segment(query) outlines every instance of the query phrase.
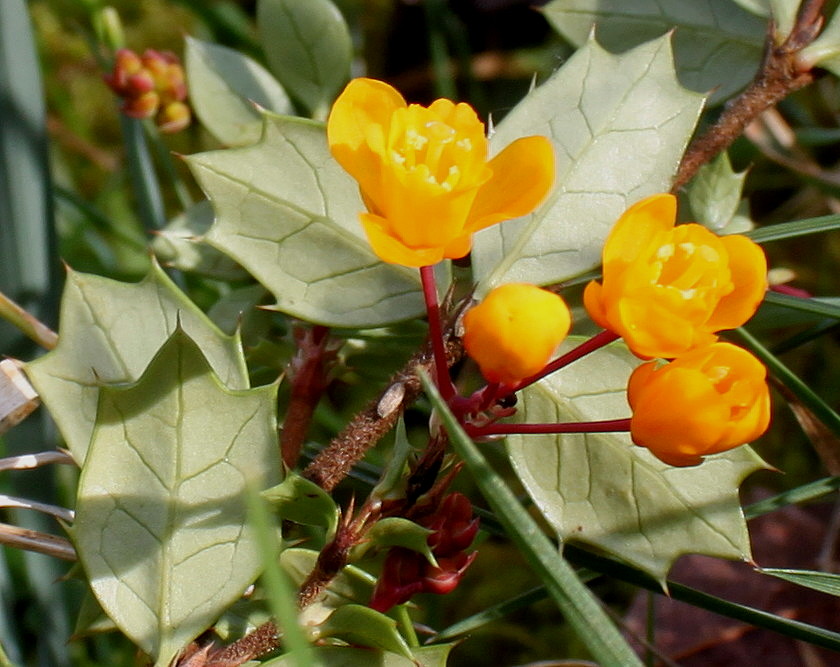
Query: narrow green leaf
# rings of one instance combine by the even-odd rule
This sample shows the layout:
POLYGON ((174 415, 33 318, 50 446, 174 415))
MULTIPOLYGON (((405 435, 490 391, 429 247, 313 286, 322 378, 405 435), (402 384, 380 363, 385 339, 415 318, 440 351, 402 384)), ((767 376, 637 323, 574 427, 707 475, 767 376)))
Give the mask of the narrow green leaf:
POLYGON ((818 233, 831 231, 840 228, 840 215, 833 214, 819 217, 768 226, 749 231, 745 235, 757 243, 764 243, 818 233))
POLYGON ((548 136, 555 146, 556 184, 546 202, 532 214, 491 227, 475 235, 472 257, 474 273, 479 281, 479 294, 503 282, 529 282, 537 284, 560 282, 599 265, 603 244, 612 225, 629 205, 647 195, 669 190, 670 183, 702 107, 703 97, 682 88, 675 79, 669 38, 665 37, 618 56, 607 53, 592 40, 578 50, 553 77, 527 95, 501 122, 490 140, 494 154, 519 137, 537 134, 548 136))
POLYGON ((267 116, 263 137, 256 146, 203 153, 186 158, 195 176, 214 204, 216 221, 205 240, 240 263, 277 298, 275 308, 303 320, 338 327, 371 327, 415 317, 424 312, 418 270, 384 263, 372 253, 358 220, 358 213, 364 209, 356 184, 330 156, 323 125, 294 118, 267 116))
POLYGON ((768 568, 756 568, 759 572, 785 580, 798 585, 835 596, 840 596, 840 575, 826 572, 803 570, 768 568))
POLYGON ((596 660, 605 667, 624 667, 641 666, 641 662, 612 623, 594 596, 578 578, 573 570, 519 502, 505 482, 490 466, 478 448, 464 432, 426 375, 422 379, 427 394, 438 412, 451 440, 453 447, 469 469, 485 499, 496 514, 510 537, 531 567, 544 583, 566 619, 596 660))
POLYGON ((806 298, 789 295, 771 291, 768 291, 765 296, 764 302, 770 304, 834 319, 840 319, 840 298, 836 297, 823 299, 819 298, 806 298))
POLYGON ((754 503, 744 508, 745 518, 750 519, 795 504, 805 503, 835 492, 840 488, 840 476, 834 476, 815 481, 754 503))
POLYGON ((62 302, 59 342, 53 351, 27 365, 26 372, 57 424, 70 450, 80 465, 84 462, 95 419, 100 387, 106 384, 130 383, 137 380, 158 350, 180 324, 184 331, 200 345, 216 374, 232 389, 248 388, 248 377, 238 336, 225 336, 171 281, 155 264, 144 280, 133 285, 69 270, 62 302))
POLYGON ((119 628, 155 659, 157 667, 165 667, 179 649, 207 628, 256 579, 261 563, 253 529, 248 525, 245 498, 248 486, 263 489, 277 478, 279 467, 275 417, 276 385, 249 390, 232 391, 217 377, 195 342, 177 328, 136 382, 125 387, 103 386, 88 455, 82 471, 72 538, 97 600, 119 628))
POLYGON ((257 7, 257 19, 260 40, 273 73, 290 93, 310 110, 315 118, 324 119, 330 103, 344 82, 348 79, 353 50, 349 30, 339 10, 330 0, 259 0, 257 7))
POLYGON ((126 153, 126 162, 137 203, 138 215, 146 231, 154 231, 164 228, 166 220, 166 211, 160 186, 148 145, 143 125, 144 121, 121 114, 120 119, 126 153))
POLYGON ((289 473, 281 484, 266 490, 262 492, 262 496, 274 506, 280 518, 303 525, 320 526, 326 528, 328 537, 333 535, 339 520, 339 510, 334 500, 322 488, 296 473, 289 473))
POLYGON ((335 637, 353 645, 379 649, 404 656, 408 659, 412 659, 412 654, 406 642, 398 632, 396 621, 387 616, 368 607, 356 604, 347 604, 337 608, 324 623, 319 626, 318 633, 320 637, 335 637))
POLYGON ((233 49, 188 37, 186 43, 185 63, 190 89, 190 100, 196 114, 208 131, 222 143, 231 146, 241 146, 254 143, 260 138, 262 127, 262 117, 254 104, 280 114, 290 114, 292 110, 291 103, 284 89, 268 71, 255 61, 233 49))
MULTIPOLYGON (((738 487, 745 477, 764 464, 747 446, 709 458, 699 466, 678 469, 661 462, 645 449, 633 445, 628 434, 604 433, 597 434, 515 435, 506 439, 513 468, 544 516, 563 541, 581 541, 615 555, 664 582, 672 562, 685 553, 701 553, 714 556, 746 560, 750 558, 749 538, 738 495, 738 487)), ((631 371, 640 361, 618 342, 590 354, 522 392, 517 419, 527 423, 584 422, 628 417, 631 413, 626 400, 627 381, 631 371)), ((560 350, 569 349, 580 340, 568 340, 560 350)))
POLYGON ((624 0, 553 0, 542 9, 553 28, 578 47, 585 43, 594 27, 597 40, 612 52, 621 52, 674 30, 675 61, 680 79, 686 87, 699 92, 712 91, 712 103, 723 101, 743 87, 753 78, 761 61, 767 29, 767 22, 740 8, 730 0, 659 0, 655 2, 629 3, 624 0))

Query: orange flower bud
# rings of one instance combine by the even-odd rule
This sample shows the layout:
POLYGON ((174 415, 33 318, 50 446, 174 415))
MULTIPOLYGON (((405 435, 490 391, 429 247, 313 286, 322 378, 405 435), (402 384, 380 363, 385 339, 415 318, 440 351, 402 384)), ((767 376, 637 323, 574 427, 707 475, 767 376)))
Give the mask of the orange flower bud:
POLYGON ((632 351, 640 357, 673 358, 691 349, 717 341, 717 332, 739 326, 752 316, 760 303, 767 288, 766 260, 761 247, 742 235, 717 236, 701 225, 693 224, 674 226, 676 215, 676 198, 669 194, 659 194, 647 198, 630 207, 620 218, 609 235, 603 251, 603 283, 591 282, 584 291, 584 304, 592 319, 601 326, 622 336, 632 351))
POLYGON ((766 431, 770 418, 770 401, 764 366, 748 352, 728 343, 718 342, 689 352, 664 365, 651 361, 636 368, 630 377, 627 394, 633 413, 630 424, 631 436, 636 444, 647 448, 662 461, 675 466, 697 465, 707 455, 722 452, 752 441, 766 431))
POLYGON ((479 366, 487 381, 514 387, 521 381, 539 372, 549 361, 555 349, 567 335, 571 324, 570 312, 562 298, 553 293, 529 284, 510 283, 493 289, 482 302, 468 311, 464 318, 464 345, 467 353, 479 366))
POLYGON ((126 97, 123 102, 121 109, 125 115, 134 118, 143 119, 152 117, 157 113, 159 106, 159 96, 155 91, 150 91, 136 96, 126 97))
POLYGON ((191 121, 191 112, 189 107, 182 102, 174 101, 167 104, 161 108, 156 118, 156 123, 161 132, 166 133, 175 133, 187 127, 191 121))
POLYGON ((395 89, 380 81, 365 78, 352 80, 335 102, 326 129, 331 152, 342 167, 357 181, 368 212, 359 216, 374 252, 386 262, 417 267, 434 264, 445 258, 461 258, 470 251, 472 234, 490 225, 529 213, 544 199, 554 182, 554 151, 548 139, 538 136, 519 138, 490 161, 483 125, 470 105, 439 99, 427 107, 407 103, 395 89))

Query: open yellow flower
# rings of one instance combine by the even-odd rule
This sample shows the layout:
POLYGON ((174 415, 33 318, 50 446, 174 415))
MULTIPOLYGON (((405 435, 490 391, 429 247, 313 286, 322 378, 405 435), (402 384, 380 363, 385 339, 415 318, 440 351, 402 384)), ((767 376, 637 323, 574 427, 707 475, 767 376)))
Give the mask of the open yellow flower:
POLYGON ((467 353, 478 365, 487 380, 511 387, 542 370, 559 344, 567 335, 572 322, 568 307, 560 296, 530 284, 510 283, 493 289, 482 302, 468 311, 464 317, 464 346, 467 353))
POLYGON ((603 282, 590 282, 584 293, 584 304, 592 319, 601 326, 622 336, 632 351, 642 357, 672 358, 694 348, 715 342, 719 331, 739 326, 752 316, 760 303, 767 288, 766 259, 760 247, 745 236, 733 235, 719 237, 697 223, 676 226, 676 198, 669 194, 659 194, 644 199, 629 208, 616 223, 607 240, 603 252, 603 282))
POLYGON ((718 342, 690 352, 664 365, 652 360, 635 369, 629 380, 627 394, 633 413, 630 426, 633 442, 647 448, 662 461, 675 466, 697 465, 703 456, 728 450, 754 440, 766 431, 770 418, 770 401, 764 366, 748 352, 728 343, 718 342))
POLYGON ((488 161, 488 145, 483 126, 470 106, 440 98, 428 107, 407 103, 395 89, 381 81, 362 78, 351 81, 336 101, 328 120, 327 132, 331 153, 343 168, 357 181, 368 212, 359 216, 374 252, 386 262, 417 267, 434 264, 445 258, 461 258, 470 251, 472 234, 490 225, 529 213, 544 199, 554 182, 554 152, 546 137, 535 136, 519 139, 488 161))

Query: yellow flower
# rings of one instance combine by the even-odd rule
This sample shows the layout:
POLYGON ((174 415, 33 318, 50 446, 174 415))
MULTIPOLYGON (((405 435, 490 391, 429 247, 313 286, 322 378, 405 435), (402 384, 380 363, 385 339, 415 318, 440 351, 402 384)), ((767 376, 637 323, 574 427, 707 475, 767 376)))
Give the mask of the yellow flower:
POLYGON ((754 440, 766 431, 770 418, 770 401, 764 366, 748 352, 728 343, 718 342, 690 352, 663 366, 653 360, 636 368, 630 377, 627 394, 633 413, 630 424, 631 436, 636 444, 647 448, 662 461, 675 466, 688 466, 700 463, 703 456, 728 450, 754 440))
POLYGON ((767 286, 765 257, 760 247, 743 235, 718 236, 698 224, 674 225, 676 216, 676 199, 670 194, 658 194, 647 198, 630 207, 618 221, 608 237, 603 252, 603 283, 591 282, 584 292, 584 304, 592 319, 601 326, 622 336, 632 351, 640 357, 672 358, 696 347, 707 345, 717 340, 717 332, 739 326, 752 316, 763 298, 767 286))
POLYGON ((381 81, 362 78, 351 81, 332 107, 327 128, 330 150, 337 161, 357 181, 368 212, 359 215, 374 252, 386 262, 416 267, 434 264, 445 258, 461 258, 471 250, 471 234, 493 224, 529 213, 544 199, 554 182, 554 152, 546 137, 534 136, 517 140, 488 162, 488 143, 482 125, 471 106, 439 98, 428 107, 407 103, 395 89, 381 81))
POLYGON ((514 387, 522 380, 539 372, 549 361, 556 347, 567 336, 571 322, 570 312, 562 298, 553 293, 529 284, 510 283, 493 289, 481 303, 468 311, 464 318, 464 345, 468 355, 477 362, 487 381, 514 387))

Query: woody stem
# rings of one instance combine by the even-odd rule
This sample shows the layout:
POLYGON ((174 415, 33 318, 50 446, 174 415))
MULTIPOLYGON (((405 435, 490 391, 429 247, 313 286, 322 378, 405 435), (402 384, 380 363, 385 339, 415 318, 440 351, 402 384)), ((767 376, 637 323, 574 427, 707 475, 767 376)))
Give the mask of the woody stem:
POLYGON ((443 332, 434 273, 434 265, 420 266, 420 271, 424 297, 427 312, 429 327, 429 333, 433 352, 436 383, 444 400, 448 403, 456 394, 455 388, 450 377, 443 336, 443 332))

